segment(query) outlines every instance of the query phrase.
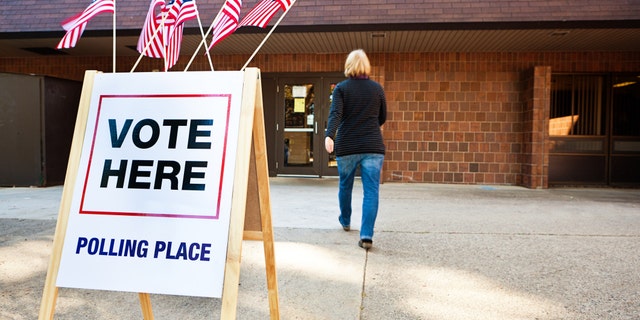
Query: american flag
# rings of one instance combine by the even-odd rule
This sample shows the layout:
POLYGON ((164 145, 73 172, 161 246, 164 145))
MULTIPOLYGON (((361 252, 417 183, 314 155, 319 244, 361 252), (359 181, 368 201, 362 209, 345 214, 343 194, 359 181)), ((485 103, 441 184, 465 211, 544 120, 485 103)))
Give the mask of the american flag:
POLYGON ((89 20, 100 13, 109 12, 114 13, 115 9, 114 0, 93 0, 91 4, 82 12, 62 22, 62 27, 67 31, 57 46, 56 49, 69 48, 74 47, 84 31, 89 20))
POLYGON ((241 0, 226 0, 221 11, 214 20, 213 37, 212 41, 208 49, 209 51, 215 45, 228 36, 234 32, 238 27, 239 16, 242 5, 241 0))
POLYGON ((169 41, 166 45, 167 55, 166 59, 165 70, 166 71, 175 65, 179 59, 181 42, 182 42, 183 32, 183 25, 179 25, 174 28, 173 29, 174 34, 169 37, 169 41))
POLYGON ((172 0, 168 9, 167 16, 165 20, 165 31, 168 39, 165 43, 167 50, 167 58, 166 69, 170 68, 176 64, 179 58, 180 50, 183 34, 184 22, 197 18, 198 12, 194 0, 172 0))
POLYGON ((197 8, 196 5, 195 0, 183 0, 181 6, 181 7, 176 19, 178 25, 179 25, 189 20, 197 18, 198 14, 197 8))
MULTIPOLYGON (((165 33, 170 39, 176 33, 177 27, 190 20, 198 17, 198 10, 196 6, 195 0, 171 0, 171 1, 164 11, 166 12, 165 17, 164 23, 165 29, 165 33)), ((165 41, 165 45, 167 45, 168 41, 165 41)), ((161 24, 162 22, 160 19, 159 21, 161 24)))
POLYGON ((291 4, 291 0, 261 0, 242 20, 238 26, 257 26, 261 28, 265 28, 268 23, 273 17, 277 13, 278 9, 282 9, 285 12, 290 8, 291 4))
POLYGON ((181 0, 171 0, 162 10, 160 15, 156 17, 156 22, 162 25, 162 42, 165 52, 165 71, 171 68, 177 61, 179 57, 179 52, 182 33, 182 29, 177 24, 177 17, 180 11, 181 4, 182 4, 181 0), (179 31, 181 35, 174 34, 179 31))
MULTIPOLYGON (((155 14, 156 7, 160 6, 163 11, 165 8, 164 0, 151 0, 150 8, 146 17, 137 46, 137 51, 146 56, 154 58, 164 58, 163 32, 160 29, 162 19, 158 20, 155 14)), ((158 16, 162 17, 162 11, 158 16)))

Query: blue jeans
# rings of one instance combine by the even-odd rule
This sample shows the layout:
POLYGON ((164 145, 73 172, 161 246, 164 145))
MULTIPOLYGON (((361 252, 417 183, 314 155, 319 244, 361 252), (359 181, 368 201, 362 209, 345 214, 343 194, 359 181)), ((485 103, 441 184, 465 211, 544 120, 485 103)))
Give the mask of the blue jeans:
POLYGON ((360 239, 367 239, 371 240, 373 238, 375 221, 377 216, 379 199, 379 189, 380 175, 384 158, 384 154, 369 153, 364 154, 356 154, 337 157, 338 170, 340 179, 339 184, 339 203, 340 211, 339 222, 344 226, 350 226, 352 209, 351 205, 353 184, 356 171, 359 165, 360 169, 364 195, 362 207, 362 217, 360 235, 360 239))

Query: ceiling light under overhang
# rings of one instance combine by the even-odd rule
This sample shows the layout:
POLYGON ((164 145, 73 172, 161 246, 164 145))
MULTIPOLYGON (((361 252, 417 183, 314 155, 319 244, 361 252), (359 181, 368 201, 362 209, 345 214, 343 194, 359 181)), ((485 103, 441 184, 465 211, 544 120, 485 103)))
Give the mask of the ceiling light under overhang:
POLYGON ((386 38, 386 33, 378 32, 380 33, 371 33, 370 36, 372 39, 382 39, 386 38))
POLYGON ((635 81, 626 81, 628 82, 623 82, 617 83, 613 85, 614 88, 618 88, 627 86, 632 85, 636 83, 635 81))
POLYGON ((548 35, 555 37, 560 37, 568 35, 571 32, 568 30, 555 30, 548 35))

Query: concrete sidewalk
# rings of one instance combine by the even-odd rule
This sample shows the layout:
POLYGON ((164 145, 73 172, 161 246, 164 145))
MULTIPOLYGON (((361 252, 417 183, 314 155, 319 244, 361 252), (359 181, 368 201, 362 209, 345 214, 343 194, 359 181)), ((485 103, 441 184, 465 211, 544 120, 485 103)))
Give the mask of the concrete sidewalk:
MULTIPOLYGON (((561 189, 533 190, 517 187, 386 183, 381 186, 381 199, 373 250, 367 252, 357 246, 362 188, 358 181, 354 193, 354 214, 351 232, 343 232, 337 221, 337 179, 271 178, 271 192, 281 319, 630 319, 640 319, 640 189, 561 189)), ((0 319, 37 319, 62 187, 47 188, 0 188, 0 319)), ((60 288, 56 311, 56 319, 142 319, 136 293, 60 288)), ((269 319, 263 252, 261 243, 244 241, 238 313, 238 319, 269 319)), ((151 295, 155 319, 219 319, 220 299, 151 295)))

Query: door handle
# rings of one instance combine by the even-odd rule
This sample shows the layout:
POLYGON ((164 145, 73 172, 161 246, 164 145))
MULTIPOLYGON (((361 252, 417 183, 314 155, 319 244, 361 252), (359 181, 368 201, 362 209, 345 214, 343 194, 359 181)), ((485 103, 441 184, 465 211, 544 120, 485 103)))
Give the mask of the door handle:
POLYGON ((317 121, 315 121, 314 124, 314 131, 316 135, 318 134, 317 129, 317 121))

